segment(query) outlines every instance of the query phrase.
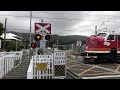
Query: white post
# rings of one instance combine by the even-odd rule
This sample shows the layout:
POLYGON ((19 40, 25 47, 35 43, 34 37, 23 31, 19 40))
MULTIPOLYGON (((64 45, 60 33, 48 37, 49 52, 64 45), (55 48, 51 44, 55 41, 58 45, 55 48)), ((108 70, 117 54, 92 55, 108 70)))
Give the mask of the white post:
MULTIPOLYGON (((44 35, 42 35, 42 39, 40 41, 43 41, 44 39, 44 35)), ((41 23, 43 23, 43 19, 41 19, 41 23)), ((42 48, 45 49, 45 47, 42 48)), ((43 27, 42 30, 43 32, 43 27)), ((39 42, 41 43, 43 42, 39 42)), ((41 45, 43 44, 39 44, 41 45)), ((45 44, 46 46, 46 43, 45 44)), ((42 46, 40 46, 40 47, 41 47, 42 46)))
POLYGON ((30 11, 30 39, 29 37, 30 41, 29 39, 30 46, 30 50, 31 48, 31 25, 32 15, 32 11, 30 11))
POLYGON ((0 49, 1 47, 1 39, 0 41, 0 49))

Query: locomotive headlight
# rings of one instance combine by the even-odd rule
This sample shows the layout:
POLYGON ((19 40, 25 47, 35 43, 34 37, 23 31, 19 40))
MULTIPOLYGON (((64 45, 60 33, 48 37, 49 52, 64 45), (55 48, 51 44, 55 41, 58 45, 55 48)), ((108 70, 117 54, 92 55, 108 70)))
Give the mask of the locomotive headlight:
POLYGON ((111 45, 110 44, 110 42, 105 41, 103 44, 107 46, 111 45))

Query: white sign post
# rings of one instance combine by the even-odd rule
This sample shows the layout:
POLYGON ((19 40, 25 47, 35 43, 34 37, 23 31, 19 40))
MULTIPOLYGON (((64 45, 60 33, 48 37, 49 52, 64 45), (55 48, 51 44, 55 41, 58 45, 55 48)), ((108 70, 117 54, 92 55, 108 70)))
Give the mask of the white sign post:
POLYGON ((45 40, 40 40, 40 48, 44 49, 47 41, 45 40))
POLYGON ((1 39, 0 41, 0 49, 1 47, 1 39))

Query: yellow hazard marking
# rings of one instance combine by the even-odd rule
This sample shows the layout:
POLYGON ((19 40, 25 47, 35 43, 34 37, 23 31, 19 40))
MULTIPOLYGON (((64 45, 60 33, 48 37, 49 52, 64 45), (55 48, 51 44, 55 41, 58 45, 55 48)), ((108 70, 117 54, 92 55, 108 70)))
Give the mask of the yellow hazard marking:
POLYGON ((76 61, 68 61, 68 63, 71 63, 76 61))
POLYGON ((118 72, 118 71, 120 67, 120 65, 118 65, 114 73, 118 72))
POLYGON ((73 61, 68 61, 68 63, 71 63, 73 61))
POLYGON ((81 64, 75 64, 77 65, 73 65, 69 66, 69 68, 73 68, 72 67, 80 65, 81 64))
POLYGON ((84 71, 77 75, 79 75, 80 76, 94 68, 98 66, 96 65, 94 65, 94 66, 84 71))
POLYGON ((47 70, 47 64, 45 63, 38 63, 37 66, 37 70, 47 70))
POLYGON ((65 76, 65 65, 55 65, 54 67, 55 71, 54 69, 55 75, 56 76, 65 76))
POLYGON ((84 69, 78 68, 80 69, 72 68, 68 68, 66 69, 75 70, 86 70, 84 69))
POLYGON ((106 72, 104 71, 100 70, 102 71, 96 70, 90 70, 95 73, 99 73, 106 72))
POLYGON ((100 75, 111 74, 109 75, 113 74, 111 75, 115 74, 111 72, 105 72, 101 73, 99 73, 87 74, 84 75, 100 75))
POLYGON ((68 67, 66 67, 66 69, 71 69, 68 67))

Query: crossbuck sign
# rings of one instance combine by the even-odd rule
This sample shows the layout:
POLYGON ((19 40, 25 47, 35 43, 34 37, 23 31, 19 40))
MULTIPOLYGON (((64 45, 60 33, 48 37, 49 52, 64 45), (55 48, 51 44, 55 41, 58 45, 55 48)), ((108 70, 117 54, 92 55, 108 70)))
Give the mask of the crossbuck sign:
POLYGON ((37 33, 43 35, 47 34, 51 34, 51 24, 47 23, 35 23, 35 33, 37 33))

